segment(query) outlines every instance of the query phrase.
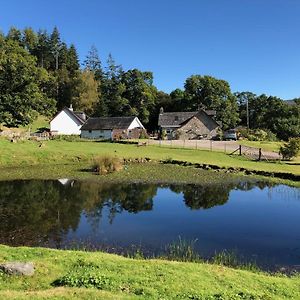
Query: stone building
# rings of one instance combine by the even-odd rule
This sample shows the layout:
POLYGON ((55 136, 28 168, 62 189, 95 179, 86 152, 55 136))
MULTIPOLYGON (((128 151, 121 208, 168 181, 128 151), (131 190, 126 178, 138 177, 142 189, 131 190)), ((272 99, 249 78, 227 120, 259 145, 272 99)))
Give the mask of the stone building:
POLYGON ((160 111, 158 123, 161 132, 165 131, 166 135, 168 139, 210 139, 215 137, 220 126, 214 118, 217 112, 210 110, 200 110, 196 112, 166 112, 160 111))

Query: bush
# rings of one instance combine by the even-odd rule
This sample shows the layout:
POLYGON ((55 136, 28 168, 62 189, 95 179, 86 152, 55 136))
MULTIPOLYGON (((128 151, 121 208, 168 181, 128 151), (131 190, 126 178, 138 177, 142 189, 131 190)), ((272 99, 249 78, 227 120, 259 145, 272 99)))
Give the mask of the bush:
POLYGON ((284 145, 280 147, 279 154, 281 154, 284 160, 290 160, 298 155, 300 151, 300 138, 290 138, 288 142, 284 143, 284 145))
POLYGON ((96 157, 93 159, 92 167, 93 171, 101 175, 103 175, 117 171, 119 171, 123 169, 123 163, 119 158, 107 155, 108 156, 104 156, 96 157))
POLYGON ((53 141, 54 140, 63 141, 73 142, 78 141, 82 141, 81 137, 78 135, 56 135, 52 136, 53 141))
POLYGON ((252 130, 248 130, 247 128, 243 128, 239 130, 239 136, 245 138, 250 141, 277 141, 277 138, 275 134, 269 130, 258 129, 252 130))

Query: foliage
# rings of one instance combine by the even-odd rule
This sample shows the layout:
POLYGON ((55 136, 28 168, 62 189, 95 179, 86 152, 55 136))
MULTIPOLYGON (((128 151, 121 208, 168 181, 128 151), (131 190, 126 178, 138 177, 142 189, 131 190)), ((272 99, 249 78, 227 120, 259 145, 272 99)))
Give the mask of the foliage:
POLYGON ((282 146, 280 148, 279 152, 283 157, 283 159, 285 159, 289 160, 295 157, 299 154, 300 150, 300 138, 290 138, 289 141, 282 146))
POLYGON ((95 81, 94 73, 88 70, 83 70, 79 75, 79 81, 76 87, 78 91, 77 95, 73 98, 73 102, 74 106, 78 110, 84 111, 87 115, 89 115, 93 114, 96 108, 96 106, 98 102, 99 93, 98 92, 98 84, 96 80, 95 81))
POLYGON ((93 158, 92 167, 93 171, 101 175, 105 175, 112 172, 119 171, 123 169, 123 164, 119 158, 107 155, 105 156, 101 156, 95 157, 93 158))
POLYGON ((52 113, 54 108, 54 101, 46 96, 42 88, 48 79, 47 71, 41 68, 36 67, 36 61, 34 57, 30 56, 26 50, 19 46, 17 42, 9 40, 0 44, 0 123, 9 126, 17 126, 30 124, 33 120, 37 118, 38 113, 48 115, 52 113))
POLYGON ((256 129, 254 130, 249 130, 246 128, 242 128, 238 130, 239 134, 239 136, 245 138, 250 141, 277 141, 277 138, 275 134, 269 130, 256 129))
POLYGON ((244 269, 252 271, 259 271, 259 269, 255 262, 246 262, 246 263, 240 258, 236 252, 224 250, 218 253, 217 253, 212 257, 211 261, 214 265, 215 264, 226 266, 234 268, 244 269))
POLYGON ((167 133, 165 129, 164 128, 161 132, 161 139, 163 140, 167 139, 167 133))
POLYGON ((202 261, 200 255, 196 252, 195 248, 195 244, 197 241, 197 239, 191 241, 183 239, 179 236, 178 241, 175 241, 169 244, 165 247, 165 254, 162 256, 169 260, 183 261, 186 262, 198 262, 202 261))
POLYGON ((272 96, 268 96, 263 94, 259 96, 249 92, 235 93, 238 100, 240 113, 242 122, 242 125, 246 126, 246 104, 248 101, 249 113, 249 121, 251 129, 259 129, 263 128, 272 132, 280 139, 288 140, 291 137, 296 137, 300 135, 300 106, 296 105, 292 106, 287 104, 279 98, 272 96))
POLYGON ((194 111, 202 107, 206 109, 212 110, 216 110, 217 114, 216 119, 222 122, 222 126, 225 130, 236 126, 239 120, 238 111, 237 113, 238 108, 235 96, 231 92, 229 84, 224 80, 217 79, 210 76, 206 76, 194 75, 188 78, 187 78, 184 86, 185 88, 185 94, 187 98, 186 102, 188 106, 188 110, 194 111))

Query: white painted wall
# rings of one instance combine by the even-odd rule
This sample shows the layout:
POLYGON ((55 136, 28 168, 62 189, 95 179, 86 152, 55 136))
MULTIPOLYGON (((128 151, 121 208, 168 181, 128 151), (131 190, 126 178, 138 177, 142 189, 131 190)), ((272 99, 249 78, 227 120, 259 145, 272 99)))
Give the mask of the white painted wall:
POLYGON ((93 139, 111 139, 112 137, 112 131, 110 130, 90 130, 92 131, 86 130, 82 130, 81 132, 81 136, 82 138, 93 139))
POLYGON ((136 116, 130 125, 129 125, 128 129, 130 130, 136 128, 144 128, 144 127, 137 117, 136 116))
POLYGON ((50 129, 51 133, 52 131, 56 133, 56 134, 69 135, 80 135, 80 129, 82 125, 75 117, 72 117, 63 110, 50 122, 50 129))

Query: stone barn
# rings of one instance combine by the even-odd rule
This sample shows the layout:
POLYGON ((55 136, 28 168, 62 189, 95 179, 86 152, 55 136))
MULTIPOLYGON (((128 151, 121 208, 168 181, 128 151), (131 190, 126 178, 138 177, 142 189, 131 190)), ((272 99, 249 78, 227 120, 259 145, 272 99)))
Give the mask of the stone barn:
POLYGON ((165 112, 161 111, 159 115, 159 119, 158 124, 161 132, 164 130, 168 139, 180 139, 184 140, 199 139, 210 139, 215 137, 220 126, 214 118, 217 112, 210 110, 208 111, 202 110, 202 109, 196 112, 165 112))

